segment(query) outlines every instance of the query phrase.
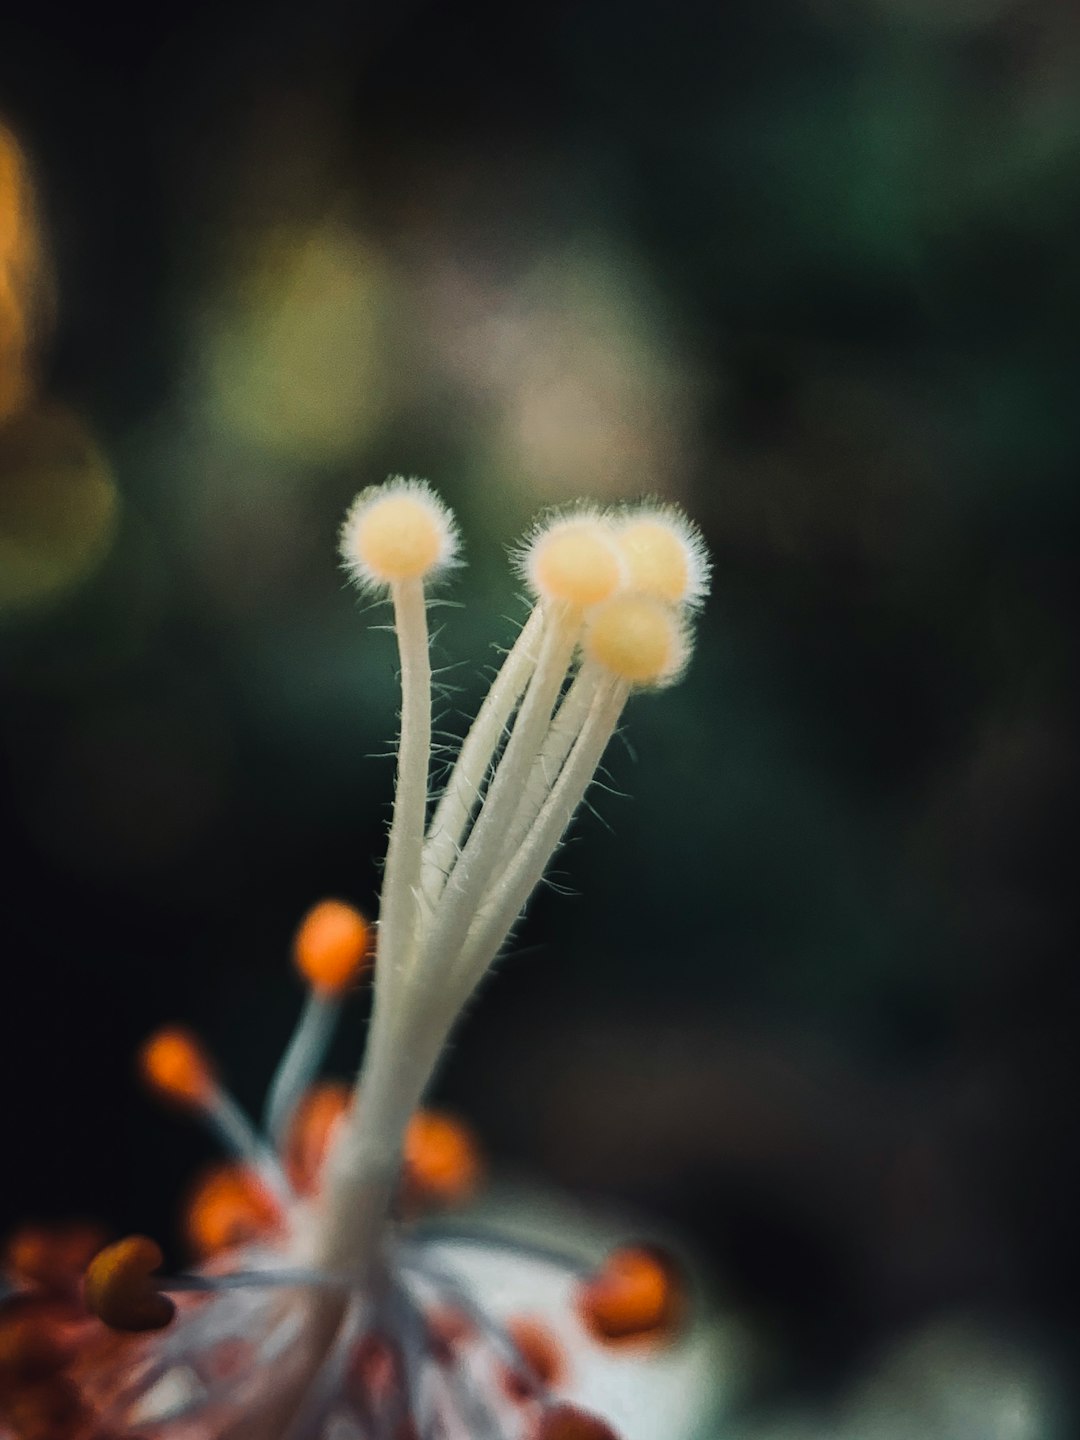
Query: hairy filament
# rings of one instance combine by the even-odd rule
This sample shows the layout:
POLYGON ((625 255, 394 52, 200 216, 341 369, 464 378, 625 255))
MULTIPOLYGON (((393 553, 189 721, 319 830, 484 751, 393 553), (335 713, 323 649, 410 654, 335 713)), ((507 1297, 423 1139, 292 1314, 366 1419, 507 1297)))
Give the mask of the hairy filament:
POLYGON ((385 865, 379 920, 378 959, 383 989, 393 989, 414 961, 420 921, 419 899, 431 745, 431 672, 425 599, 422 579, 396 581, 391 588, 401 667, 401 718, 395 801, 385 865))
POLYGON ((509 855, 514 853, 526 835, 555 783, 588 713, 602 677, 595 667, 585 666, 574 678, 551 722, 547 735, 533 764, 504 843, 504 852, 509 855))
POLYGON ((533 673, 543 626, 543 609, 535 606, 503 662, 466 737, 431 822, 423 856, 423 895, 429 906, 436 901, 459 854, 464 835, 508 723, 533 673))
POLYGON ((500 876, 469 929, 467 939, 454 965, 453 973, 462 1003, 492 961, 542 875, 582 800, 616 728, 630 689, 625 682, 614 679, 601 680, 594 693, 588 714, 567 759, 530 832, 500 876))
POLYGON ((448 880, 432 923, 424 967, 429 976, 453 965, 471 921, 505 853, 505 840, 520 798, 547 729, 581 629, 581 611, 553 603, 545 609, 545 621, 538 659, 509 737, 468 840, 448 880))

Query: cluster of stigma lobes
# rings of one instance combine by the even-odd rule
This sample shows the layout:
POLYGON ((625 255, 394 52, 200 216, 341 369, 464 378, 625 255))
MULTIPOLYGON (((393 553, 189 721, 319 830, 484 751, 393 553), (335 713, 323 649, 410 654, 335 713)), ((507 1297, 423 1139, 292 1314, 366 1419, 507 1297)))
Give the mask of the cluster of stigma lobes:
POLYGON ((8 1240, 0 1317, 0 1440, 514 1440, 620 1440, 616 1421, 582 1399, 582 1376, 599 1362, 627 1378, 686 1329, 687 1291, 671 1258, 653 1246, 627 1243, 601 1259, 561 1252, 466 1220, 486 1168, 474 1137, 459 1119, 423 1106, 440 1054, 466 1002, 502 948, 566 832, 634 692, 670 685, 687 665, 692 617, 707 590, 708 560, 696 529, 674 508, 652 504, 610 513, 584 507, 543 519, 515 554, 532 609, 497 671, 438 798, 431 800, 431 685, 426 600, 458 564, 459 541, 452 514, 424 482, 397 477, 358 496, 341 527, 341 556, 350 581, 391 604, 401 682, 401 718, 395 794, 376 924, 342 899, 322 899, 301 919, 291 951, 307 997, 256 1122, 235 1102, 194 1035, 176 1026, 150 1036, 137 1059, 142 1081, 165 1102, 208 1125, 227 1158, 195 1183, 182 1215, 191 1259, 168 1269, 157 1242, 139 1234, 112 1242, 87 1226, 29 1227, 8 1240), (371 987, 371 1015, 356 1083, 325 1080, 322 1065, 345 998, 357 987, 371 987), (521 1306, 508 1314, 490 1276, 517 1276, 521 1306))

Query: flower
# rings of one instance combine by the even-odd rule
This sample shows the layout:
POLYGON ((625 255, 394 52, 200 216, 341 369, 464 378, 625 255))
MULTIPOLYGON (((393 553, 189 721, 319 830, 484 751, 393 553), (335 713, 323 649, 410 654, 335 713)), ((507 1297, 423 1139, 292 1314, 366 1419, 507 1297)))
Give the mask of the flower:
POLYGON ((677 1329, 685 1307, 684 1285, 670 1259, 649 1247, 623 1246, 599 1265, 521 1241, 440 1231, 431 1216, 471 1197, 483 1173, 478 1148, 460 1121, 419 1108, 441 1053, 470 995, 494 960, 567 830, 634 690, 660 688, 680 674, 689 653, 688 611, 701 600, 707 569, 698 535, 680 516, 655 507, 615 517, 584 509, 541 522, 520 559, 536 605, 496 676, 429 818, 431 703, 426 586, 455 560, 459 538, 450 512, 423 482, 396 477, 357 498, 341 531, 342 558, 351 579, 390 598, 400 656, 402 700, 396 789, 377 928, 344 900, 323 900, 303 918, 293 956, 310 992, 256 1127, 223 1086, 195 1037, 175 1027, 151 1037, 139 1057, 144 1078, 161 1096, 201 1117, 220 1139, 231 1161, 204 1178, 188 1202, 187 1229, 202 1263, 189 1273, 159 1278, 162 1253, 148 1237, 131 1236, 98 1252, 78 1286, 88 1244, 44 1239, 38 1250, 64 1263, 28 1265, 26 1241, 9 1266, 20 1289, 0 1319, 0 1417, 21 1440, 436 1440, 613 1440, 609 1419, 577 1403, 568 1344, 608 1352, 616 1374, 677 1329), (317 1080, 345 992, 373 976, 373 1015, 361 1070, 354 1088, 317 1080), (527 1275, 532 1313, 496 1317, 474 1280, 493 1265, 527 1275), (556 1322, 541 1314, 557 1296, 556 1322))

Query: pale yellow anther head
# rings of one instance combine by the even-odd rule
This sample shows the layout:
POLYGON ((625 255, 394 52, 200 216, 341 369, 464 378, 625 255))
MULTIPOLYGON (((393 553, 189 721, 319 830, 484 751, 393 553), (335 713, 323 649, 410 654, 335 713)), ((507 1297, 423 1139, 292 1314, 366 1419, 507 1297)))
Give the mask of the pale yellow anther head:
POLYGON ((617 541, 626 566, 628 588, 673 605, 695 606, 707 593, 709 566, 703 543, 695 529, 678 511, 659 508, 628 513, 617 530, 617 541))
POLYGON ((458 545, 452 514, 423 481, 393 477, 383 485, 362 492, 350 508, 341 531, 341 552, 346 566, 359 585, 379 587, 426 578, 453 560, 458 545))
POLYGON ((555 521, 541 529, 533 539, 524 558, 524 571, 531 588, 541 599, 583 608, 594 606, 612 596, 625 581, 625 566, 610 523, 598 516, 583 515, 555 521))
POLYGON ((684 627, 676 611, 670 606, 649 596, 640 594, 621 594, 597 607, 590 615, 583 642, 586 657, 616 677, 636 686, 649 687, 661 686, 678 678, 688 657, 688 643, 684 627))

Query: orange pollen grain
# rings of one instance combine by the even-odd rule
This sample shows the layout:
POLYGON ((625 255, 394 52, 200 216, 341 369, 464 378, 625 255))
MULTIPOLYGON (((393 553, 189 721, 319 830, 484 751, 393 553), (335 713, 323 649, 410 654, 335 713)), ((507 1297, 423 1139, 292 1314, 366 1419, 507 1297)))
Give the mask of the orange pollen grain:
POLYGON ((306 914, 297 932, 294 943, 294 957, 297 968, 314 989, 331 995, 340 993, 358 978, 372 960, 373 928, 358 910, 341 901, 329 899, 317 904, 306 914))
POLYGON ((175 1304, 154 1285, 153 1274, 162 1264, 163 1258, 159 1245, 148 1237, 135 1235, 126 1238, 102 1250, 89 1265, 84 1282, 84 1297, 88 1309, 113 1330, 137 1332, 162 1329, 169 1324, 175 1313, 175 1304))
POLYGON ((677 1326, 684 1306, 683 1291, 672 1263, 657 1251, 647 1247, 626 1247, 613 1252, 598 1271, 582 1283, 578 1295, 578 1307, 583 1323, 594 1337, 606 1343, 647 1337, 664 1338, 677 1326))
POLYGON ((404 1146, 405 1187, 408 1198, 416 1205, 444 1207, 457 1205, 470 1198, 478 1186, 482 1171, 482 1162, 478 1146, 470 1130, 460 1121, 444 1113, 425 1110, 414 1115, 407 1128, 404 1146))
POLYGON ((333 1135, 339 1121, 349 1107, 351 1096, 351 1087, 341 1082, 325 1082, 311 1088, 299 1103, 285 1141, 283 1159, 287 1176, 294 1189, 301 1194, 309 1194, 317 1189, 321 1170, 333 1135))
POLYGON ((196 1185, 188 1201, 184 1218, 187 1237, 194 1252, 204 1258, 272 1233, 280 1226, 282 1219, 280 1208, 255 1174, 244 1165, 222 1165, 208 1172, 196 1185))
POLYGON ((139 1068, 145 1080, 157 1093, 182 1104, 199 1106, 208 1102, 214 1090, 214 1081, 211 1068, 199 1044, 190 1033, 179 1028, 167 1028, 156 1033, 144 1045, 139 1056, 139 1068))

